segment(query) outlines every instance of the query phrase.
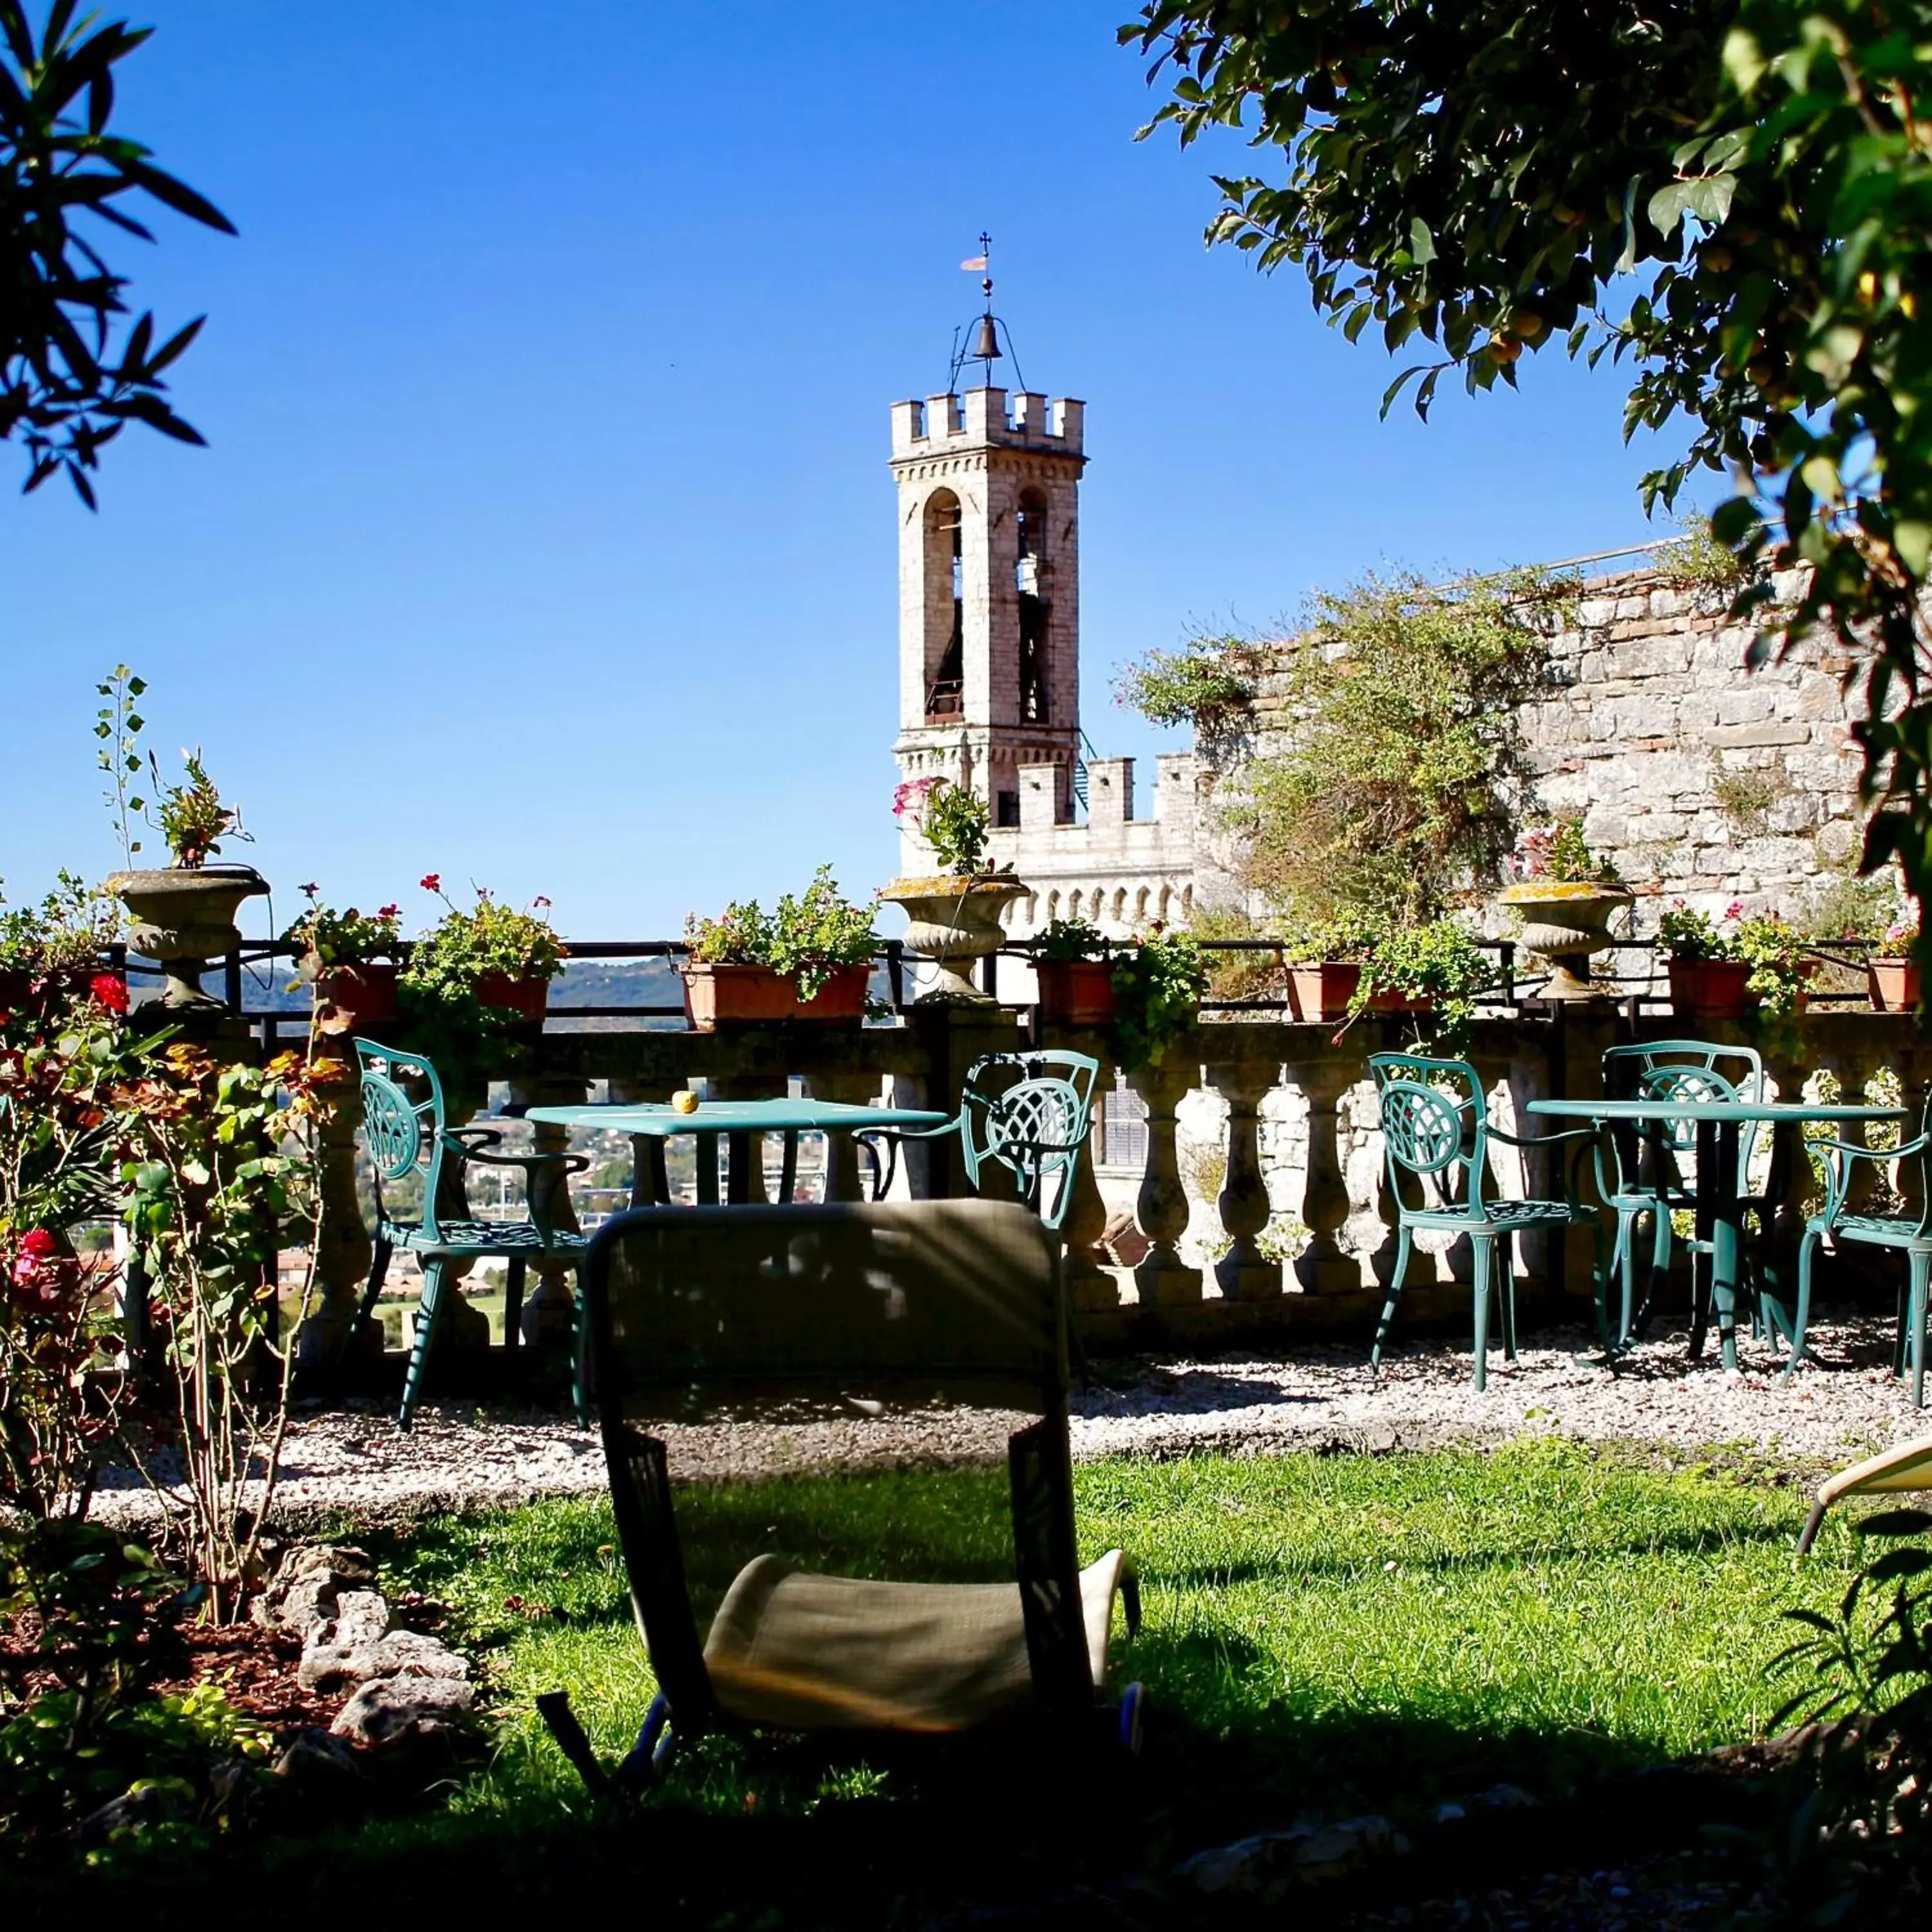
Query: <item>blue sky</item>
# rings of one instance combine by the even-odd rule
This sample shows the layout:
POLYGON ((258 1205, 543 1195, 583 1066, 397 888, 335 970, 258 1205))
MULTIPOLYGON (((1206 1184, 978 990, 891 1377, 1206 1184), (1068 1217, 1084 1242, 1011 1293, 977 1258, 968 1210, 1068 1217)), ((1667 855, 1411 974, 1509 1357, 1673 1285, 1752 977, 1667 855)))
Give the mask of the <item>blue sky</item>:
POLYGON ((664 936, 731 896, 776 895, 828 860, 856 896, 892 871, 896 575, 887 404, 937 388, 976 286, 956 264, 992 231, 998 296, 1030 386, 1088 400, 1082 568, 1084 724, 1102 753, 1179 748, 1112 704, 1114 668, 1203 620, 1263 624, 1378 563, 1460 569, 1560 557, 1645 539, 1634 482, 1655 457, 1622 443, 1618 376, 1526 357, 1522 394, 1445 395, 1430 424, 1376 412, 1396 362, 1321 325, 1299 280, 1202 245, 1219 154, 1131 138, 1152 104, 1138 61, 1112 39, 1125 0, 660 7, 442 0, 152 0, 154 38, 125 64, 117 122, 230 214, 238 241, 160 215, 158 246, 111 243, 164 329, 206 310, 208 328, 178 370, 176 402, 212 444, 196 452, 134 431, 106 456, 98 516, 56 488, 0 501, 0 651, 11 724, 0 767, 0 872, 16 898, 64 865, 97 873, 118 862, 93 766, 94 682, 120 660, 148 678, 153 743, 195 746, 246 815, 283 920, 307 879, 334 899, 432 910, 413 882, 428 870, 552 901, 566 932, 614 939, 664 936))

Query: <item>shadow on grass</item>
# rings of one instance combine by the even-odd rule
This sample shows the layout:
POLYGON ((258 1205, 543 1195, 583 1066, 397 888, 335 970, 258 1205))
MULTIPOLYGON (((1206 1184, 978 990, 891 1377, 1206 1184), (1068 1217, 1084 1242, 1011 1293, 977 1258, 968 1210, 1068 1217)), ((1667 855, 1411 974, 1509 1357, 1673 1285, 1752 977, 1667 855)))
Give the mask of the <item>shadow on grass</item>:
MULTIPOLYGON (((707 1739, 683 1755, 666 1784, 634 1809, 582 1797, 540 1796, 526 1813, 379 1820, 355 1832, 199 1854, 194 1863, 89 1875, 82 1890, 99 1912, 125 1905, 146 1927, 204 1923, 214 1899, 272 1900, 278 1928, 338 1924, 358 1900, 394 1922, 498 1924, 603 1909, 683 1924, 736 1928, 908 1925, 966 1906, 993 1906, 1137 1873, 1159 1876, 1195 1850, 1289 1822, 1301 1810, 1418 1809, 1504 1780, 1554 1796, 1631 1766, 1634 1753, 1577 1732, 1489 1732, 1398 1712, 1310 1714, 1288 1706, 1246 1713, 1238 1729, 1208 1729, 1189 1720, 1178 1702, 1189 1687, 1254 1663, 1260 1654, 1237 1637, 1146 1638, 1128 1654, 1154 1692, 1145 1749, 1135 1761, 1108 1742, 1100 1724, 1055 1733, 1039 1727, 946 1742, 825 1744, 799 1739, 707 1739)), ((71 1878, 60 1891, 28 1889, 13 1900, 9 1922, 25 1926, 70 1920, 79 1898, 71 1878)))

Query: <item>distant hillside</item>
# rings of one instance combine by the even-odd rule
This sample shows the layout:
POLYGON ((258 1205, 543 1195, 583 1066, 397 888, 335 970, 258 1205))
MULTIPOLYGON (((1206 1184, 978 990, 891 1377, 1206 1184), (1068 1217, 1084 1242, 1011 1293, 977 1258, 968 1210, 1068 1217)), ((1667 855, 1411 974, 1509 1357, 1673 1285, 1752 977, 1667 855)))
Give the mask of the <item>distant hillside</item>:
MULTIPOLYGON (((550 987, 550 1009, 554 1020, 573 1006, 659 1006, 682 1008, 682 985, 674 966, 660 957, 630 961, 586 961, 569 963, 550 987)), ((306 985, 290 985, 295 977, 292 968, 284 965, 273 971, 252 968, 244 976, 244 1004, 248 1011, 294 1014, 307 1012, 310 1001, 306 985)), ((615 1018, 570 1022, 570 1027, 600 1030, 640 1023, 615 1018)), ((663 1026, 680 1025, 682 1019, 665 1016, 642 1023, 663 1026)), ((220 993, 220 975, 211 973, 205 981, 209 991, 220 993)))

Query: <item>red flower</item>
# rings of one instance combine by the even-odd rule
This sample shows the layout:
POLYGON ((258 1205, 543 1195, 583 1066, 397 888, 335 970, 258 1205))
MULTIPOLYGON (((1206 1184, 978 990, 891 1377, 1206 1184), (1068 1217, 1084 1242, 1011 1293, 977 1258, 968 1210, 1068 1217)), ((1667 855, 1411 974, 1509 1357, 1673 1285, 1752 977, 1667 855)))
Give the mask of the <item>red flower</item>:
POLYGON ((116 1013, 124 1013, 128 1010, 129 1000, 125 983, 115 975, 104 974, 94 976, 89 982, 88 992, 92 998, 106 1010, 116 1013))
POLYGON ((57 1244, 54 1234, 44 1228, 28 1230, 20 1238, 19 1246, 21 1254, 39 1260, 51 1258, 57 1251, 57 1244))
POLYGON ((536 908, 550 909, 553 902, 548 898, 539 896, 532 901, 532 908, 536 908))
POLYGON ((380 907, 376 916, 378 920, 386 921, 398 920, 400 916, 400 908, 394 903, 380 907))
POLYGON ((424 875, 419 882, 422 889, 433 893, 440 893, 441 890, 440 875, 436 872, 424 875))

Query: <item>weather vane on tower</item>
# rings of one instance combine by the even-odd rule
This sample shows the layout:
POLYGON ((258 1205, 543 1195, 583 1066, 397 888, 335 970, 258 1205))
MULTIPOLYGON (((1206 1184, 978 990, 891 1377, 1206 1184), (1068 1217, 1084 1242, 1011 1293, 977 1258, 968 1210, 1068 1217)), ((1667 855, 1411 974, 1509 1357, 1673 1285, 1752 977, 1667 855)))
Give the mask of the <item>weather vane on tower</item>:
POLYGON ((977 321, 970 348, 966 344, 964 328, 956 328, 947 385, 947 394, 957 393, 960 373, 966 360, 977 359, 982 363, 981 387, 991 387, 991 362, 1004 356, 1014 361, 1016 380, 1022 391, 1025 386, 1006 323, 994 315, 992 304, 994 284, 989 272, 992 236, 983 230, 979 238, 981 252, 961 262, 962 270, 982 274, 981 289, 985 307, 977 321), (1006 338, 1004 352, 1000 345, 1002 332, 1006 338))

